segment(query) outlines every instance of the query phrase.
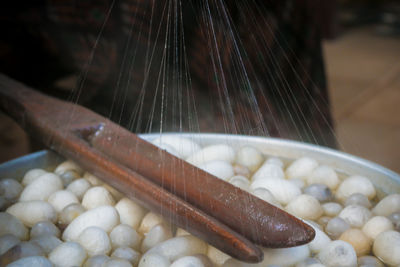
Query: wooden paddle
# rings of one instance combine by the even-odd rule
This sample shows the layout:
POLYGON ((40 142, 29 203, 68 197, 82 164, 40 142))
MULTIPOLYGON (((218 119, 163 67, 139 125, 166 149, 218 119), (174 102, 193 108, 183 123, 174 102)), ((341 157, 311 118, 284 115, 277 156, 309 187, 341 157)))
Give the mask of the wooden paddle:
POLYGON ((178 158, 142 139, 127 130, 105 118, 81 106, 46 96, 0 74, 0 108, 16 120, 26 131, 63 156, 76 162, 85 169, 149 209, 160 214, 169 221, 195 235, 228 254, 240 260, 248 262, 260 262, 264 255, 257 245, 275 248, 290 247, 309 243, 315 236, 314 230, 302 221, 266 202, 178 158))

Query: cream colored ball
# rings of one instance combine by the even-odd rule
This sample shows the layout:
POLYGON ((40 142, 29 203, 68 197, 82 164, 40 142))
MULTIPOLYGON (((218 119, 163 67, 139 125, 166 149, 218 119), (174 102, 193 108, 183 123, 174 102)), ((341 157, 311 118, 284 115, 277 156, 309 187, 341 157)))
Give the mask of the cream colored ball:
POLYGON ((346 231, 342 233, 339 239, 347 242, 352 245, 358 257, 369 254, 372 244, 372 240, 359 229, 353 228, 351 228, 346 231))

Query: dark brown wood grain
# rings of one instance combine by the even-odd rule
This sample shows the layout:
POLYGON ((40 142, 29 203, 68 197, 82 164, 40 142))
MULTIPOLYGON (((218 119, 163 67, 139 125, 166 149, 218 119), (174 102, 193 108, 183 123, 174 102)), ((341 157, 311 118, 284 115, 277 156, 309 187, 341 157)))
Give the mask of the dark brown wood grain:
POLYGON ((128 131, 112 124, 106 124, 90 140, 93 147, 105 153, 122 164, 137 172, 178 196, 217 219, 258 245, 277 248, 296 246, 309 242, 312 238, 313 230, 295 217, 260 199, 180 159, 175 157, 138 137, 133 135, 128 131))
POLYGON ((77 105, 65 102, 41 94, 0 74, 0 107, 21 124, 29 133, 42 141, 50 148, 64 156, 75 161, 87 170, 113 186, 129 197, 139 202, 151 210, 160 214, 173 223, 185 229, 235 258, 249 262, 257 262, 262 260, 263 254, 256 244, 268 247, 289 247, 303 244, 313 240, 315 233, 312 228, 289 214, 183 161, 158 148, 96 113, 77 105))

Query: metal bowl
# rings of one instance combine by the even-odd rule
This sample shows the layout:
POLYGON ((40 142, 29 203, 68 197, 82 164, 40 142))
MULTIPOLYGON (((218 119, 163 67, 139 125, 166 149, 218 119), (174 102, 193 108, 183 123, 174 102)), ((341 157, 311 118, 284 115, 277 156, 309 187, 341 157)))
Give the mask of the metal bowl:
MULTIPOLYGON (((356 174, 365 176, 371 180, 381 194, 400 193, 400 175, 375 163, 346 153, 315 145, 292 141, 274 138, 258 137, 239 135, 219 134, 167 133, 161 134, 143 134, 139 136, 144 139, 150 141, 161 136, 173 135, 188 138, 197 142, 203 146, 220 143, 225 143, 230 145, 236 149, 244 145, 249 145, 257 148, 266 155, 277 156, 288 161, 304 156, 312 157, 322 164, 328 165, 336 169, 339 174, 346 175, 356 174)), ((1 164, 0 167, 0 178, 12 177, 18 179, 22 178, 25 172, 30 169, 37 168, 52 169, 64 159, 51 151, 41 151, 1 164)))

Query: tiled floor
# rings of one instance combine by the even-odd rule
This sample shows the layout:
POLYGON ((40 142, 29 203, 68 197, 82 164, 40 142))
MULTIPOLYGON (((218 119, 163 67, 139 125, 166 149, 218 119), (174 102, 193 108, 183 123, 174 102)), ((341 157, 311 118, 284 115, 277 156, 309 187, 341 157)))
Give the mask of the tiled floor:
POLYGON ((373 27, 367 27, 350 30, 336 40, 324 43, 325 57, 334 118, 336 123, 336 130, 341 149, 348 152, 379 163, 395 171, 400 172, 400 38, 379 36, 375 34, 373 27))

